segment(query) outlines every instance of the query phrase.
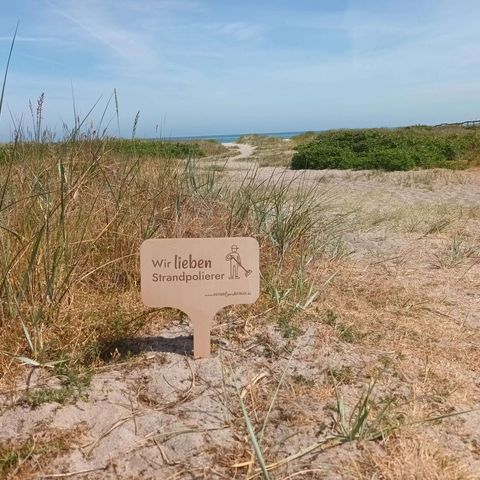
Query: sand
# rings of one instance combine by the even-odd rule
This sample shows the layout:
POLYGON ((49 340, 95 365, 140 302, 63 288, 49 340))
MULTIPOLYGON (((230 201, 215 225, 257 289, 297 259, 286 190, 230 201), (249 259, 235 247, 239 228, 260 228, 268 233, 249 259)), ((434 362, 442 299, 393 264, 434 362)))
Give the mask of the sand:
MULTIPOLYGON (((323 440, 325 432, 335 430, 333 372, 347 404, 353 406, 379 364, 393 371, 378 395, 396 394, 406 405, 413 401, 419 417, 424 416, 422 395, 437 395, 438 409, 430 414, 467 410, 480 404, 477 357, 480 326, 480 252, 459 257, 459 263, 445 266, 453 234, 462 235, 463 240, 477 246, 480 229, 480 171, 451 172, 445 171, 384 173, 328 171, 294 172, 284 168, 262 167, 255 174, 259 182, 272 177, 301 181, 334 201, 333 213, 346 216, 341 240, 346 256, 318 268, 315 284, 321 293, 311 310, 312 321, 303 325, 295 339, 286 339, 277 325, 262 323, 262 317, 251 318, 240 309, 226 310, 218 316, 212 334, 214 355, 209 359, 193 361, 191 328, 186 319, 165 323, 161 312, 136 339, 128 339, 124 347, 132 351, 132 358, 122 364, 113 363, 97 369, 84 396, 66 404, 46 403, 34 409, 23 403, 24 388, 1 395, 0 443, 9 444, 60 432, 75 432, 68 448, 47 457, 48 461, 28 462, 17 472, 24 478, 46 478, 61 474, 75 478, 102 479, 152 478, 199 479, 245 478, 253 457, 240 407, 239 394, 246 403, 258 433, 281 378, 285 376, 266 426, 263 446, 268 463, 279 461, 323 440), (337 312, 334 324, 319 320, 329 310, 337 312), (382 332, 376 341, 368 339, 375 331, 382 332), (352 330, 352 339, 346 338, 347 327, 352 330), (423 357, 421 347, 430 346, 423 357)), ((384 442, 347 443, 313 451, 272 472, 272 478, 313 478, 343 479, 362 478, 411 478, 474 479, 480 470, 479 411, 436 424, 422 424, 384 442)), ((255 168, 254 145, 224 144, 236 152, 227 161, 227 173, 234 182, 255 168)), ((59 382, 46 372, 36 371, 31 384, 55 389, 59 382)))

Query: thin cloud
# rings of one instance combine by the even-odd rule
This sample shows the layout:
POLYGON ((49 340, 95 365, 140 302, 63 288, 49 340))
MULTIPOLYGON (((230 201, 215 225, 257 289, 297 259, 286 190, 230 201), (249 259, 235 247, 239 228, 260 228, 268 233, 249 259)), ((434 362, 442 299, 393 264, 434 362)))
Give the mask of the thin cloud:
POLYGON ((117 8, 128 9, 134 12, 145 13, 149 15, 156 11, 160 11, 164 13, 168 13, 177 11, 197 14, 205 10, 205 4, 197 1, 181 0, 147 0, 132 2, 129 0, 119 0, 116 4, 117 8))
POLYGON ((232 22, 217 26, 217 28, 220 33, 224 34, 233 38, 239 41, 244 41, 255 40, 260 38, 264 36, 265 31, 265 27, 261 25, 248 22, 232 22))
POLYGON ((67 19, 78 27, 78 31, 82 33, 94 41, 99 42, 108 48, 117 55, 132 63, 153 62, 157 56, 155 51, 150 45, 149 39, 145 36, 138 33, 138 30, 129 29, 115 21, 111 17, 105 9, 95 2, 84 3, 72 2, 64 2, 61 5, 50 1, 48 3, 55 13, 67 19))
MULTIPOLYGON (((56 42, 61 41, 61 39, 53 37, 44 37, 40 36, 34 37, 16 36, 15 41, 18 42, 56 42)), ((11 42, 13 37, 14 36, 0 36, 0 42, 11 42)))

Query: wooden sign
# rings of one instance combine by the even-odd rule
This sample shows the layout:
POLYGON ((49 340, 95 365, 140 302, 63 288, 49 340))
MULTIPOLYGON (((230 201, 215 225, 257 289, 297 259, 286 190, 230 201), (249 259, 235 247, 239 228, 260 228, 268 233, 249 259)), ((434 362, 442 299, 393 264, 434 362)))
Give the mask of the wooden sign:
POLYGON ((213 318, 218 311, 227 305, 254 303, 259 295, 259 248, 257 240, 250 237, 234 237, 232 238, 194 238, 150 239, 143 242, 140 251, 142 300, 146 305, 154 307, 170 307, 179 309, 188 315, 193 324, 194 336, 194 357, 198 358, 210 356, 210 331, 213 318))

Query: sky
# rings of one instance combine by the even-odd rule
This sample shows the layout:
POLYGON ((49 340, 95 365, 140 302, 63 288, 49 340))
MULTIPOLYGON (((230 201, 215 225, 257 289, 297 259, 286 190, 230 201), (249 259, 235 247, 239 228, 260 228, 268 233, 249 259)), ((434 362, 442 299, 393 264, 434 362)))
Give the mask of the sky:
POLYGON ((29 107, 44 92, 43 123, 60 133, 63 124, 74 125, 74 111, 83 118, 99 100, 88 120, 96 127, 106 110, 102 126, 109 124, 109 135, 131 136, 136 113, 140 111, 136 135, 146 137, 188 136, 239 133, 318 130, 335 128, 395 126, 460 121, 480 118, 480 2, 474 0, 241 0, 0 0, 2 14, 0 18, 0 72, 3 76, 12 37, 18 20, 19 25, 6 86, 4 109, 0 118, 0 138, 9 137, 15 124, 22 120, 27 128, 32 123, 29 107), (118 93, 119 125, 112 96, 114 89, 118 93))

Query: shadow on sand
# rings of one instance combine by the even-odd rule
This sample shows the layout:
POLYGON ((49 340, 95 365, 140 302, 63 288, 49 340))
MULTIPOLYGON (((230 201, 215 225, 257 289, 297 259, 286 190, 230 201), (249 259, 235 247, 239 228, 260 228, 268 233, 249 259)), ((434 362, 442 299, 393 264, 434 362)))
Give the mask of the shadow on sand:
POLYGON ((171 338, 158 336, 152 337, 139 337, 125 338, 111 344, 106 347, 102 356, 105 360, 114 357, 126 358, 135 355, 151 352, 155 352, 174 353, 185 356, 191 356, 193 353, 193 336, 180 336, 171 338))

